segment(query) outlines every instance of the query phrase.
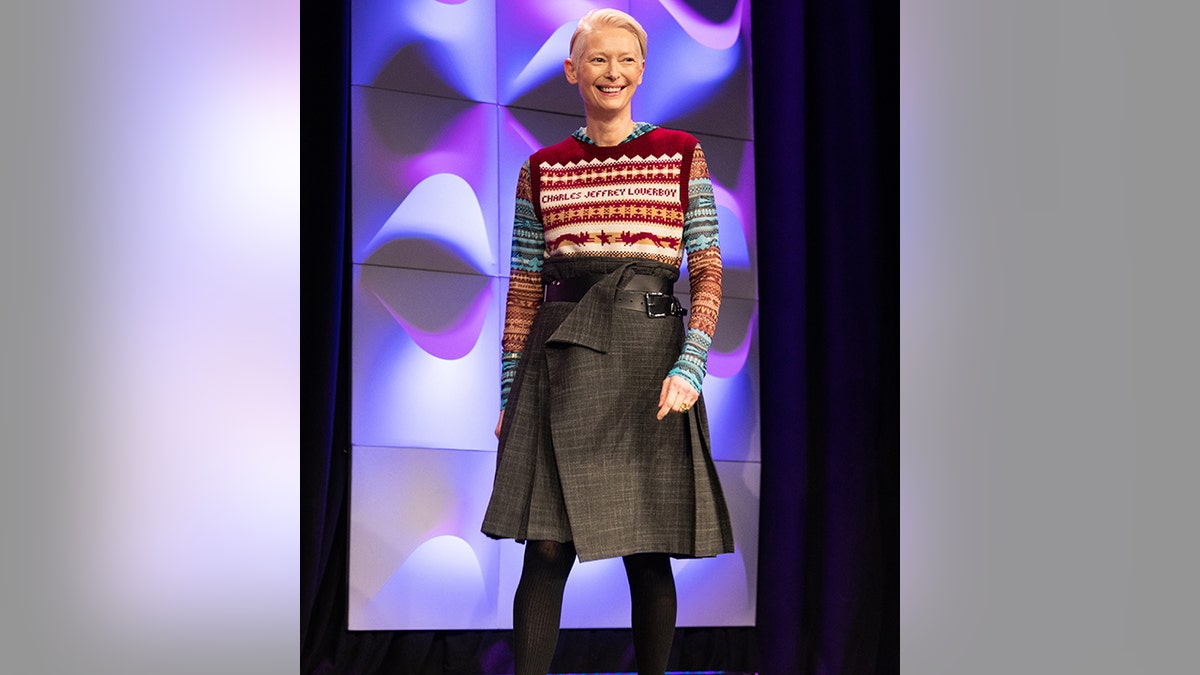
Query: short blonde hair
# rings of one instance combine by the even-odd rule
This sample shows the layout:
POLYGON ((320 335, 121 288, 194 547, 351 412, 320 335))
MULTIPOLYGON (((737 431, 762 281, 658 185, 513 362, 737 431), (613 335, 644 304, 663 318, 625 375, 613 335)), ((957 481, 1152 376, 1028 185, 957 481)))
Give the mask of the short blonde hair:
POLYGON ((602 27, 612 27, 627 30, 637 39, 643 60, 645 60, 647 51, 647 33, 643 28, 633 17, 626 13, 615 9, 599 9, 590 11, 581 18, 571 38, 569 46, 570 58, 573 63, 578 64, 581 57, 585 41, 580 38, 602 27))

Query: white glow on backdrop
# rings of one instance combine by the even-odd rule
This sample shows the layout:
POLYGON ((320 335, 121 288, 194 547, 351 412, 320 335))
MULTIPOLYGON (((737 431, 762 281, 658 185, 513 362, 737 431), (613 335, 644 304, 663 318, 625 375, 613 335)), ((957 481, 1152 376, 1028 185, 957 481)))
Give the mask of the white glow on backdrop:
POLYGON ((499 405, 499 388, 477 385, 482 376, 499 372, 499 352, 494 343, 499 330, 497 278, 361 265, 355 276, 352 390, 352 409, 355 444, 495 450, 494 424, 499 405))
POLYGON ((486 595, 483 571, 470 546, 454 535, 441 535, 423 542, 359 611, 365 615, 350 627, 387 625, 394 627, 426 630, 434 626, 445 629, 468 629, 495 622, 495 599, 486 595), (457 617, 459 624, 438 623, 442 617, 457 617))
POLYGON ((668 120, 681 116, 710 98, 713 91, 742 64, 741 43, 737 42, 723 48, 712 48, 696 40, 685 27, 669 16, 664 21, 655 17, 659 11, 666 15, 666 10, 660 8, 652 14, 648 8, 649 19, 642 21, 652 36, 652 47, 648 49, 647 63, 643 85, 639 88, 634 107, 634 116, 639 119, 668 120))
POLYGON ((512 81, 508 93, 513 99, 518 98, 527 91, 537 85, 564 74, 564 56, 562 45, 568 43, 577 23, 573 21, 560 26, 545 42, 512 81))
POLYGON ((718 202, 717 212, 720 225, 720 240, 722 264, 727 267, 751 268, 750 254, 745 235, 743 221, 734 209, 723 205, 734 203, 727 191, 714 187, 714 195, 718 202))
POLYGON ((746 240, 746 230, 751 224, 742 214, 742 205, 737 197, 714 179, 713 184, 713 198, 716 203, 716 219, 721 225, 721 264, 750 268, 750 246, 746 240))
POLYGON ((422 351, 443 360, 454 360, 464 357, 477 342, 482 330, 490 304, 493 300, 492 294, 485 292, 479 295, 457 323, 450 326, 444 331, 434 331, 423 330, 415 323, 408 320, 379 295, 375 295, 380 304, 403 329, 422 351))
POLYGON ((496 260, 482 212, 471 186, 458 175, 439 173, 420 182, 401 203, 366 247, 367 251, 373 251, 396 239, 405 238, 424 238, 449 244, 467 259, 476 270, 483 271, 495 268, 496 260))
POLYGON ((690 8, 686 3, 679 0, 661 0, 661 4, 678 22, 685 32, 696 41, 708 48, 718 50, 730 49, 741 36, 743 15, 749 16, 749 0, 739 0, 730 17, 720 24, 713 24, 690 8))
POLYGON ((494 275, 499 271, 497 221, 496 107, 452 99, 434 98, 374 88, 353 88, 351 110, 355 132, 352 136, 352 219, 353 261, 378 265, 494 275), (420 107, 424 112, 416 117, 402 112, 420 107))
POLYGON ((356 553, 351 559, 349 627, 353 630, 385 625, 398 629, 501 627, 502 619, 496 614, 500 543, 478 532, 477 523, 485 510, 495 464, 495 454, 483 452, 356 446, 352 456, 353 486, 351 508, 355 515, 350 527, 356 553))
POLYGON ((460 96, 479 102, 496 102, 494 64, 495 45, 494 2, 479 1, 450 3, 433 0, 410 0, 406 2, 352 2, 353 57, 351 65, 353 82, 372 83, 403 91, 413 86, 421 87, 424 74, 395 61, 395 56, 402 51, 411 58, 415 56, 434 65, 442 84, 460 96))
POLYGON ((441 73, 467 98, 483 102, 494 102, 496 81, 493 72, 479 66, 480 55, 494 54, 495 35, 494 12, 491 3, 477 2, 446 3, 429 0, 425 2, 404 3, 403 23, 430 43, 429 54, 441 73))
POLYGON ((732 345, 722 344, 716 348, 710 350, 708 365, 709 374, 716 377, 733 377, 743 370, 751 350, 751 342, 757 323, 757 305, 751 305, 750 310, 754 313, 745 319, 746 306, 725 301, 722 308, 722 318, 736 323, 735 330, 739 330, 741 334, 732 345))

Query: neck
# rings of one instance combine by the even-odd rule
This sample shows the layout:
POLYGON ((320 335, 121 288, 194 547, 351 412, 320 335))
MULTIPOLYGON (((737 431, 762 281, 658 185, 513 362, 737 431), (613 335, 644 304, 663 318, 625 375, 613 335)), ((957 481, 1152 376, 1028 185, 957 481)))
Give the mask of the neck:
POLYGON ((612 120, 600 120, 588 118, 586 128, 587 135, 599 146, 614 146, 619 144, 633 132, 635 124, 629 116, 612 120))

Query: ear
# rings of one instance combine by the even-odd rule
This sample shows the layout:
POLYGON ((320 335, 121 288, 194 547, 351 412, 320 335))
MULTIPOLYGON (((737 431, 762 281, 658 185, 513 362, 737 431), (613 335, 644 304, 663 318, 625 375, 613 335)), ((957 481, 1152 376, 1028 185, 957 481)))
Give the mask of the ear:
POLYGON ((639 71, 637 85, 640 86, 642 85, 646 65, 646 61, 644 59, 641 63, 640 69, 639 71))
POLYGON ((564 71, 567 81, 571 84, 578 84, 578 78, 572 60, 569 58, 564 61, 564 71))

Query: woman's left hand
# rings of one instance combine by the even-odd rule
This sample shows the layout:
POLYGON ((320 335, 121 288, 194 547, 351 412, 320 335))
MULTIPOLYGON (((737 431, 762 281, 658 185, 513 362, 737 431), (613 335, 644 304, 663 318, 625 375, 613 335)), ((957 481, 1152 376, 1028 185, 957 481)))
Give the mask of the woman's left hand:
POLYGON ((685 412, 699 399, 699 393, 682 377, 676 375, 664 378, 659 401, 659 409, 657 413, 657 419, 661 420, 671 412, 685 412))

